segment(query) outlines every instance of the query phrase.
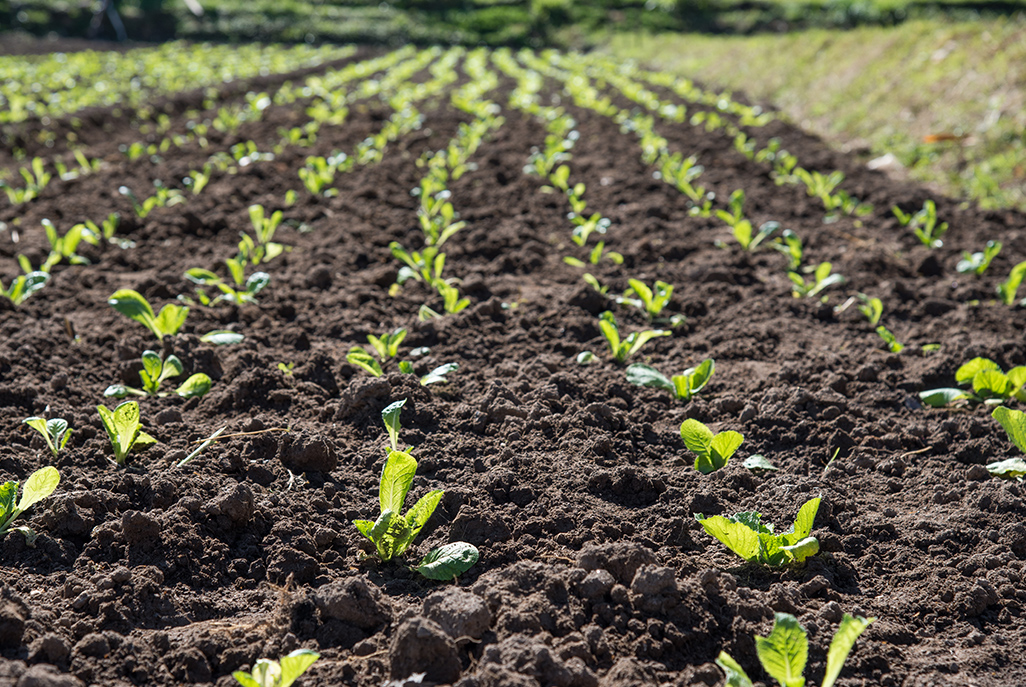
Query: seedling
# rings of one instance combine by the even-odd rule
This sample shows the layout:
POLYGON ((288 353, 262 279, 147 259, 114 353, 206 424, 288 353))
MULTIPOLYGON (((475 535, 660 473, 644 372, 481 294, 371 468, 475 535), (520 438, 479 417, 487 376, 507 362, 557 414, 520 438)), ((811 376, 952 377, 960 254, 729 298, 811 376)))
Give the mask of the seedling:
POLYGON ((680 430, 681 435, 686 447, 697 456, 694 463, 694 468, 703 474, 707 474, 724 467, 743 442, 743 435, 735 431, 725 431, 714 435, 706 425, 694 419, 687 419, 682 424, 680 430))
POLYGON ((142 431, 138 402, 131 401, 120 404, 112 411, 102 405, 96 406, 113 448, 115 456, 115 463, 120 467, 124 467, 129 452, 142 450, 156 443, 156 439, 142 431))
POLYGON ((961 386, 970 385, 972 392, 956 388, 941 388, 920 392, 919 396, 926 404, 935 407, 942 407, 959 401, 980 402, 992 405, 999 404, 1006 400, 1014 399, 1020 402, 1026 402, 1026 366, 1017 366, 1004 373, 996 362, 985 358, 977 357, 962 365, 955 373, 956 383, 961 386))
POLYGON ((788 272, 788 276, 793 283, 792 288, 792 296, 797 297, 815 298, 826 289, 832 286, 842 284, 846 281, 843 276, 832 272, 832 263, 823 261, 814 271, 812 281, 807 280, 797 272, 793 271, 788 272))
POLYGON ((584 273, 581 278, 598 293, 604 296, 608 294, 609 289, 609 285, 602 285, 595 276, 590 273, 584 273))
POLYGON ((386 562, 405 552, 427 522, 443 496, 443 490, 433 490, 424 496, 403 516, 401 512, 417 468, 417 461, 407 452, 392 450, 389 454, 382 472, 379 490, 379 496, 381 513, 376 521, 354 520, 354 524, 363 536, 373 542, 380 560, 386 562))
POLYGON ((399 346, 406 336, 408 331, 404 328, 398 328, 390 334, 384 334, 379 337, 371 334, 367 335, 368 342, 374 349, 377 353, 379 357, 383 361, 397 356, 399 346))
POLYGON ((20 275, 12 280, 9 286, 6 289, 0 281, 0 294, 7 298, 16 306, 20 305, 30 296, 41 289, 47 284, 50 277, 48 273, 40 271, 32 271, 27 274, 20 275))
POLYGON ((380 377, 383 373, 380 363, 370 354, 366 350, 359 346, 352 346, 347 354, 346 359, 349 363, 357 366, 375 377, 380 377))
POLYGON ((117 291, 108 299, 108 303, 117 311, 144 325, 161 341, 165 335, 174 335, 180 330, 184 323, 189 311, 188 307, 171 304, 167 304, 161 308, 160 312, 156 315, 147 300, 139 293, 130 289, 122 289, 117 291))
POLYGON ((898 341, 896 337, 887 328, 882 325, 876 327, 876 331, 879 336, 885 343, 889 352, 894 353, 900 353, 905 347, 905 345, 898 341))
POLYGON ((44 439, 52 455, 56 458, 68 442, 72 433, 67 421, 61 418, 47 420, 41 417, 31 417, 24 420, 23 423, 36 430, 44 439))
MULTIPOLYGON (((997 286, 996 290, 1004 304, 1010 306, 1015 305, 1015 302, 1018 289, 1026 275, 1026 261, 1016 264, 1012 269, 1008 278, 997 286)), ((1026 298, 1019 302, 1020 306, 1026 305, 1026 298)))
POLYGON ((618 303, 631 305, 644 311, 650 321, 654 320, 668 303, 673 293, 673 285, 657 280, 651 289, 638 279, 628 279, 630 288, 624 292, 624 297, 616 299, 618 303), (637 298, 630 298, 636 294, 637 298))
POLYGON ((960 273, 973 273, 981 277, 989 267, 991 262, 1000 252, 1003 246, 1002 242, 992 240, 987 242, 983 251, 971 253, 963 251, 962 258, 956 265, 956 270, 960 273))
POLYGON ((668 378, 649 365, 635 363, 629 366, 626 372, 627 380, 636 385, 664 389, 671 392, 676 399, 687 402, 696 394, 705 387, 714 373, 715 365, 713 359, 706 359, 696 367, 687 369, 681 374, 668 378))
MULTIPOLYGON (((162 360, 159 354, 151 350, 146 350, 142 355, 143 368, 139 372, 143 387, 139 389, 122 385, 110 385, 103 394, 108 397, 123 398, 130 395, 141 396, 165 396, 170 395, 159 391, 162 382, 170 378, 180 376, 185 368, 178 357, 173 354, 162 360)), ((183 398, 201 397, 208 392, 212 384, 211 378, 203 373, 195 373, 174 391, 183 398)))
POLYGON ((458 576, 471 568, 479 559, 479 550, 474 546, 466 542, 453 542, 431 550, 414 569, 426 578, 441 581, 448 581, 455 580, 458 576))
MULTIPOLYGON (((449 363, 439 366, 419 379, 422 386, 427 386, 432 384, 448 382, 447 375, 458 370, 458 363, 449 363)), ((406 363, 409 367, 409 373, 413 372, 411 364, 406 363)), ((403 368, 403 363, 400 363, 400 370, 406 372, 403 368)))
POLYGON ((270 217, 265 216, 265 211, 263 207, 257 204, 249 206, 248 212, 256 238, 256 244, 251 251, 250 259, 253 265, 263 262, 267 262, 291 249, 280 243, 273 242, 274 235, 282 220, 282 214, 280 210, 273 212, 270 217))
MULTIPOLYGON (((186 271, 184 275, 186 279, 200 286, 213 286, 220 290, 221 294, 211 299, 203 288, 194 289, 200 304, 206 306, 212 306, 223 300, 237 305, 256 302, 256 295, 269 284, 271 277, 265 272, 255 272, 243 281, 245 260, 230 259, 225 261, 238 289, 234 288, 214 272, 201 268, 192 268, 186 271)), ((184 296, 178 296, 184 302, 191 303, 191 299, 184 296)))
POLYGON ((816 496, 801 507, 791 528, 786 532, 775 534, 771 524, 763 523, 759 512, 740 512, 731 517, 717 516, 707 517, 700 513, 694 515, 708 534, 717 539, 746 561, 760 563, 776 567, 792 563, 800 563, 819 552, 818 540, 810 534, 821 499, 816 496))
MULTIPOLYGON (((617 265, 622 264, 624 259, 621 253, 613 251, 605 251, 605 241, 599 241, 589 254, 589 260, 590 264, 595 265, 599 264, 603 259, 607 259, 617 265)), ((575 267, 585 267, 586 263, 576 258, 569 256, 563 258, 565 263, 575 267)))
POLYGON ((941 238, 948 229, 948 223, 937 224, 936 203, 932 200, 926 200, 922 209, 913 214, 904 213, 898 206, 891 207, 893 212, 903 226, 911 226, 916 236, 922 244, 930 248, 940 248, 943 244, 941 238))
POLYGON ((259 659, 255 664, 251 673, 236 671, 232 673, 233 678, 244 687, 290 687, 315 662, 320 658, 320 654, 310 650, 300 649, 292 652, 278 661, 267 659, 259 659))
POLYGON ((289 378, 293 377, 294 373, 295 362, 283 363, 285 362, 280 362, 276 364, 278 369, 285 377, 289 378))
POLYGON ((801 265, 803 257, 803 245, 800 237, 791 230, 785 230, 780 238, 779 238, 770 246, 789 257, 788 271, 792 272, 797 272, 801 265))
POLYGON ((410 278, 420 281, 432 283, 437 279, 441 279, 446 257, 445 253, 439 253, 437 246, 429 246, 420 252, 408 252, 397 242, 392 241, 389 245, 392 256, 404 263, 404 267, 400 268, 397 278, 397 283, 401 285, 410 278))
POLYGON ((600 315, 599 326, 608 344, 613 357, 617 362, 622 363, 639 350, 649 341, 654 338, 673 335, 671 331, 663 330, 646 330, 632 333, 621 341, 618 325, 614 315, 610 311, 605 311, 600 315))
POLYGON ((443 306, 446 313, 451 314, 455 314, 461 311, 470 305, 470 300, 467 298, 460 298, 459 289, 455 286, 451 285, 442 279, 435 279, 432 283, 435 288, 443 299, 443 306))
MULTIPOLYGON (((756 652, 763 669, 783 687, 805 687, 806 681, 803 675, 808 657, 808 640, 806 630, 792 614, 776 613, 773 629, 767 637, 756 636, 756 652)), ((875 619, 849 615, 845 613, 828 649, 826 669, 821 687, 834 687, 845 662, 858 638, 875 619)), ((753 683, 743 669, 729 654, 721 651, 716 662, 726 674, 726 687, 752 687, 753 683)))
POLYGON ((60 475, 57 469, 51 466, 46 466, 32 473, 24 483, 20 500, 18 500, 18 482, 10 481, 0 484, 0 538, 12 529, 23 533, 30 545, 35 541, 36 533, 28 526, 12 527, 13 521, 29 508, 53 493, 59 484, 60 475))

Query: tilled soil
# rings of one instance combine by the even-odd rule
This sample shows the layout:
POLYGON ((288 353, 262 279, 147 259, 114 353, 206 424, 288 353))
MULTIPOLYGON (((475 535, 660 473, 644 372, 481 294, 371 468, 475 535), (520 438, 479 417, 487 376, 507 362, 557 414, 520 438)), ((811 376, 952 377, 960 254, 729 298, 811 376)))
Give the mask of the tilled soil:
MULTIPOLYGON (((626 332, 649 327, 642 314, 595 292, 561 258, 582 253, 571 241, 566 202, 520 170, 546 133, 543 125, 506 107, 506 124, 473 156, 478 167, 451 185, 453 203, 469 225, 446 244, 447 270, 473 302, 460 314, 419 322, 420 304, 442 309, 433 291, 412 281, 390 298, 398 266, 387 244, 420 245, 415 198, 421 152, 444 147, 465 116, 443 102, 424 106, 425 127, 388 148, 383 162, 339 176, 337 198, 312 197, 295 175, 307 155, 351 149, 389 116, 381 105, 356 105, 338 130, 323 128, 317 143, 215 178, 202 194, 136 222, 118 185, 161 178, 173 184, 204 163, 211 150, 178 150, 161 164, 123 161, 113 143, 94 147, 110 161, 99 174, 53 184, 27 207, 0 206, 0 221, 20 219, 19 242, 0 232, 3 283, 18 273, 14 255, 45 256, 40 218, 60 227, 119 211, 134 249, 84 247, 90 266, 58 266, 49 285, 16 309, 0 301, 0 477, 21 479, 47 463, 61 469, 61 487, 26 521, 40 534, 33 548, 16 532, 0 540, 0 685, 231 685, 230 672, 304 646, 322 653, 302 684, 379 685, 425 672, 424 682, 474 686, 715 685, 723 681, 712 661, 722 648, 759 679, 753 636, 769 632, 775 611, 795 614, 811 634, 810 685, 821 680, 827 644, 844 612, 876 617, 849 659, 839 686, 1009 685, 1026 683, 1023 572, 1026 544, 1022 485, 991 477, 982 465, 1016 453, 986 408, 934 410, 921 407, 916 392, 953 384, 957 366, 978 355, 1009 366, 1026 364, 1022 338, 1026 314, 993 301, 994 286, 1026 252, 1025 219, 1014 212, 984 213, 938 197, 939 216, 952 224, 943 248, 929 251, 892 217, 891 205, 917 210, 929 193, 865 170, 801 131, 777 122, 753 135, 775 136, 810 169, 845 171, 844 188, 876 207, 869 218, 823 223, 824 209, 800 187, 775 185, 766 166, 747 160, 721 135, 686 125, 657 124, 673 149, 700 156, 704 183, 721 198, 742 187, 755 225, 772 218, 804 238, 808 263, 830 260, 848 283, 829 292, 829 303, 792 297, 782 254, 742 252, 719 220, 689 217, 686 199, 640 161, 636 139, 594 113, 570 107, 581 135, 570 162, 573 180, 586 182, 589 208, 612 218, 607 244, 626 260, 591 270, 619 293, 629 276, 676 286, 668 311, 688 317, 672 337, 652 340, 637 358, 672 374, 714 357, 717 374, 698 398, 683 406, 661 391, 632 386, 605 350, 597 315, 611 308, 626 332), (140 353, 161 344, 105 303, 117 288, 135 288, 158 306, 193 288, 181 275, 188 267, 222 268, 247 224, 249 203, 280 209, 287 189, 299 191, 276 238, 294 249, 265 266, 273 279, 256 304, 193 308, 183 330, 162 346, 216 381, 203 399, 141 398, 143 425, 160 442, 119 470, 95 409, 109 383, 137 383, 140 353), (452 540, 477 545, 481 561, 452 585, 425 580, 402 563, 376 563, 351 520, 374 518, 386 437, 379 411, 405 397, 400 438, 420 461, 409 502, 436 487, 446 495, 404 562, 452 540), (744 563, 703 531, 692 515, 757 510, 780 528, 814 495, 823 499, 813 532, 823 551, 801 566, 776 570, 744 563), (402 325, 411 332, 400 350, 429 347, 416 370, 457 362, 449 383, 423 387, 390 362, 376 379, 345 362, 348 347, 402 325), (726 467, 705 477, 694 470, 678 431, 686 417, 745 434, 745 444, 726 467), (832 308, 858 291, 883 298, 886 324, 907 347, 893 355, 854 307, 837 315, 832 308), (75 433, 56 461, 21 420, 40 414, 68 419, 75 433), (1005 248, 983 278, 954 271, 962 250, 980 250, 988 239, 1002 239, 1005 248), (175 466, 199 441, 225 425, 230 435, 181 468, 175 466), (244 333, 242 344, 215 348, 198 335, 223 327, 244 333), (754 474, 741 463, 760 452, 780 470, 754 474), (584 367, 574 359, 587 349, 600 359, 584 367)), ((303 122, 300 108, 243 127, 237 136, 271 146, 283 121, 303 122)))

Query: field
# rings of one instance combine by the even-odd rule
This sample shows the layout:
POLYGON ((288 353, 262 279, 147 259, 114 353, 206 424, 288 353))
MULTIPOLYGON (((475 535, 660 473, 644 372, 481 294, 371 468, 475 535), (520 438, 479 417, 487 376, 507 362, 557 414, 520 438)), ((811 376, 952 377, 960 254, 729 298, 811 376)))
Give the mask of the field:
POLYGON ((1001 686, 1026 683, 1023 572, 1026 544, 1022 484, 986 466, 1021 455, 991 412, 1021 399, 1024 314, 1015 291, 1026 247, 1025 218, 1014 210, 981 210, 876 173, 762 109, 674 77, 596 55, 502 50, 266 47, 213 71, 181 72, 193 48, 173 43, 161 55, 125 53, 101 67, 86 53, 11 59, 4 66, 44 85, 35 99, 3 90, 0 281, 15 297, 0 300, 0 478, 22 481, 48 464, 61 471, 57 491, 26 513, 0 541, 0 675, 5 684, 233 685, 232 672, 304 647, 322 655, 299 684, 437 684, 470 686, 721 685, 725 677, 713 661, 725 650, 756 680, 771 684, 755 653, 778 613, 794 614, 809 633, 809 684, 821 684, 829 642, 845 614, 876 618, 858 640, 836 685, 1001 686), (712 537, 694 517, 757 511, 784 532, 804 503, 822 498, 812 529, 819 551, 800 562, 745 562, 712 537), (352 521, 380 519, 379 483, 386 461, 407 447, 418 463, 406 507, 439 489, 438 504, 408 550, 387 561, 352 521), (724 466, 700 473, 680 431, 688 420, 743 434, 743 444, 724 466), (119 403, 104 392, 138 403, 143 431, 157 441, 145 450, 115 453, 96 406, 119 403), (433 581, 413 569, 430 550, 456 541, 476 546, 480 560, 452 581, 433 581), (666 376, 690 374, 711 358, 716 372, 687 399, 633 383, 650 365, 666 376), (990 359, 1010 375, 981 370, 949 408, 929 408, 919 392, 960 386, 955 374, 976 357, 990 359), (65 418, 73 432, 55 456, 25 418, 65 418), (964 253, 983 252, 988 240, 1003 244, 988 268, 958 271, 964 253), (377 353, 368 339, 406 329, 393 355, 377 353), (396 437, 390 438, 381 411, 404 398, 396 437), (164 317, 124 316, 135 300, 133 289, 164 317), (174 355, 182 368, 150 395, 155 377, 174 355), (96 81, 164 66, 165 77, 96 81), (608 342, 613 318, 626 345, 617 361, 608 342), (186 383, 195 373, 209 376, 209 392, 186 383), (190 308, 176 332, 174 307, 190 308))

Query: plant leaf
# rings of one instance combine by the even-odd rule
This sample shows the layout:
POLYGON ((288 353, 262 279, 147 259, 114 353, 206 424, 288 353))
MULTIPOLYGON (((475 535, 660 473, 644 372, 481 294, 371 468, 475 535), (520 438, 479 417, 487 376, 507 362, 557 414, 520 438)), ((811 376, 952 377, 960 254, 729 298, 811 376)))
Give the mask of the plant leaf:
POLYGON ((35 471, 25 482, 22 489, 22 495, 16 508, 21 511, 26 510, 34 504, 47 497, 54 492, 60 481, 60 475, 56 467, 48 466, 35 471))
POLYGON ((875 619, 849 615, 845 612, 839 627, 832 640, 827 655, 827 664, 822 687, 833 687, 850 652, 856 640, 875 619))
POLYGON ((299 677, 315 662, 320 658, 320 654, 310 650, 300 649, 292 652, 280 659, 281 677, 280 687, 290 687, 295 681, 299 677))
POLYGON ((785 545, 778 547, 783 551, 795 562, 799 563, 804 562, 805 559, 818 553, 820 549, 818 540, 814 537, 807 537, 792 545, 785 545))
POLYGON ((932 407, 943 407, 962 399, 969 398, 969 394, 961 389, 953 388, 940 388, 921 392, 918 395, 923 402, 932 407))
POLYGON ((987 370, 992 370, 1001 371, 1000 366, 992 360, 980 357, 977 357, 962 365, 956 372, 955 377, 958 384, 966 384, 971 383, 976 375, 981 372, 987 370))
POLYGON ((180 396, 186 398, 201 397, 209 391, 212 385, 212 381, 210 377, 204 373, 195 373, 185 380, 185 382, 176 389, 176 393, 180 396))
POLYGON ((638 386, 657 388, 668 390, 674 392, 674 387, 673 382, 664 375, 651 366, 640 363, 636 363, 629 365, 626 371, 627 381, 638 386))
POLYGON ((436 383, 444 383, 448 382, 446 375, 459 369, 458 363, 447 363, 436 368, 420 379, 421 385, 425 386, 436 383))
POLYGON ((801 626, 793 615, 782 613, 776 613, 774 627, 768 637, 755 637, 757 654, 763 667, 767 673, 779 682, 782 687, 804 687, 806 681, 802 675, 806 665, 808 653, 808 641, 805 629, 801 626))
POLYGON ((479 550, 471 544, 464 542, 453 542, 431 550, 414 569, 428 579, 443 581, 452 580, 469 569, 479 561, 479 550))
POLYGON ((406 495, 409 490, 417 468, 417 462, 408 452, 390 451, 382 472, 379 492, 380 508, 382 512, 391 511, 396 514, 401 514, 406 495))
POLYGON ((759 553, 759 538, 755 530, 743 523, 718 515, 707 518, 701 514, 695 514, 695 516, 707 533, 717 539, 735 553, 747 561, 756 561, 759 553))
POLYGON ((228 330, 214 330, 200 337, 201 342, 210 343, 214 345, 226 345, 239 343, 244 340, 244 335, 239 333, 228 330))
POLYGON ((381 415, 389 437, 391 446, 393 451, 398 451, 398 433, 401 427, 400 422, 401 409, 405 404, 408 399, 403 399, 392 403, 383 409, 381 415))
POLYGON ((1004 478, 1020 478, 1026 475, 1026 460, 1020 457, 1013 458, 988 464, 986 468, 991 475, 1004 478))
POLYGON ((410 538, 411 542, 430 518, 444 494, 444 490, 432 490, 416 502, 406 515, 406 520, 412 531, 410 538))
POLYGON ((381 367, 377 360, 360 346, 352 346, 346 357, 346 361, 364 370, 373 376, 378 377, 382 376, 383 372, 381 367))
POLYGON ((730 458, 743 443, 743 435, 735 431, 723 431, 714 436, 711 442, 712 456, 713 462, 717 469, 726 465, 730 458))
POLYGON ((992 417, 1000 423, 1005 430, 1009 438, 1022 452, 1026 453, 1026 413, 1000 406, 992 411, 992 417))
POLYGON ((750 470, 770 470, 775 471, 779 469, 761 454, 755 454, 748 457, 743 463, 744 467, 750 470))
POLYGON ((724 672, 726 676, 726 680, 725 687, 752 687, 752 682, 744 670, 730 655, 723 651, 721 651, 715 662, 724 672))

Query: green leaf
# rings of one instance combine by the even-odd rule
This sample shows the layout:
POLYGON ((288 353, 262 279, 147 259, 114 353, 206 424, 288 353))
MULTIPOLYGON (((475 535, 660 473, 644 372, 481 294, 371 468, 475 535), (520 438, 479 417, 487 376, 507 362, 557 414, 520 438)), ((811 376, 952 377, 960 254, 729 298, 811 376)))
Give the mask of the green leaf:
POLYGON ((955 377, 957 383, 962 385, 971 383, 977 374, 986 370, 994 370, 1000 372, 1001 370, 1000 366, 992 360, 980 357, 977 357, 962 365, 956 372, 955 377))
POLYGON ((737 520, 738 514, 733 518, 727 518, 719 515, 707 518, 701 514, 695 514, 696 519, 707 533, 718 540, 746 561, 754 561, 758 559, 759 551, 759 538, 757 532, 744 523, 737 520))
POLYGON ((814 537, 807 537, 792 545, 785 545, 778 547, 783 551, 795 562, 799 563, 804 562, 806 558, 815 555, 819 552, 820 548, 818 540, 814 537))
POLYGON ((708 457, 712 448, 713 433, 705 424, 693 419, 687 419, 682 424, 680 430, 681 435, 686 447, 691 451, 701 457, 708 457))
POLYGON ((243 687, 262 687, 257 681, 253 679, 252 675, 243 671, 234 671, 231 676, 243 687))
POLYGON ((730 655, 723 651, 721 651, 715 662, 724 671, 726 678, 725 687, 752 687, 752 682, 744 670, 730 655))
POLYGON ((169 378, 181 375, 184 370, 184 366, 178 357, 172 354, 167 357, 163 362, 159 378, 157 379, 158 383, 163 381, 169 378))
POLYGON ((743 443, 743 435, 735 431, 727 431, 719 433, 713 437, 711 444, 713 462, 717 469, 726 465, 730 458, 743 443))
POLYGON ((227 345, 241 343, 244 339, 244 335, 239 333, 228 330, 214 330, 200 337, 200 340, 205 343, 210 343, 214 345, 227 345))
POLYGON ((254 272, 246 281, 246 285, 245 287, 246 293, 252 296, 258 293, 266 287, 272 279, 269 274, 265 272, 254 272))
POLYGON ((715 372, 715 361, 712 359, 706 359, 694 368, 689 368, 684 371, 684 375, 689 378, 689 390, 692 395, 698 392, 705 387, 715 372))
POLYGON ((364 370, 373 376, 378 377, 382 376, 383 372, 381 367, 377 360, 360 346, 352 346, 346 357, 346 361, 364 370))
POLYGON ((775 471, 779 469, 761 454, 755 454, 748 457, 743 463, 744 467, 750 470, 768 470, 775 471))
POLYGON ((627 381, 633 384, 640 386, 658 388, 664 389, 673 392, 674 388, 673 382, 654 368, 648 365, 638 363, 634 363, 627 367, 626 373, 627 381))
POLYGON ((621 360, 624 360, 631 356, 639 350, 646 343, 652 339, 660 337, 671 336, 673 331, 665 330, 647 330, 633 333, 628 337, 626 342, 627 346, 626 353, 621 360))
POLYGON ((971 397, 967 392, 956 388, 940 388, 921 392, 918 395, 923 402, 932 407, 943 407, 962 399, 971 397))
POLYGON ((1000 405, 992 413, 992 417, 1000 423, 1005 430, 1009 438, 1022 452, 1026 453, 1026 413, 1016 410, 1009 409, 1000 405))
POLYGON ((383 409, 381 415, 390 439, 390 444, 393 451, 398 451, 398 433, 401 427, 400 422, 401 409, 405 404, 407 399, 403 399, 392 403, 383 409))
POLYGON ((414 569, 428 579, 443 581, 452 580, 472 567, 479 559, 479 550, 471 544, 464 542, 453 542, 431 550, 414 569))
POLYGON ((0 484, 0 528, 4 525, 9 516, 15 509, 15 502, 17 497, 18 485, 17 481, 8 481, 0 484))
POLYGON ((221 278, 215 273, 209 270, 201 268, 192 268, 183 273, 186 279, 194 283, 201 285, 210 285, 221 281, 221 278))
POLYGON ((159 337, 160 333, 157 328, 155 315, 151 307, 144 297, 136 291, 129 289, 120 289, 110 296, 108 303, 118 312, 144 325, 159 337))
POLYGON ((408 452, 390 451, 382 472, 379 494, 381 512, 391 511, 397 514, 402 512, 406 495, 409 490, 417 468, 417 462, 408 452))
POLYGON ((817 512, 821 502, 821 497, 816 497, 803 504, 796 517, 791 531, 793 535, 791 539, 795 541, 807 538, 812 529, 817 512))
POLYGON ((201 397, 209 392, 212 385, 212 381, 210 377, 203 373, 195 373, 188 378, 185 382, 176 389, 176 393, 180 396, 186 398, 201 397))
POLYGON ((825 675, 821 687, 833 687, 850 652, 856 640, 875 619, 849 615, 845 612, 839 627, 832 640, 827 655, 827 663, 825 675))
POLYGON ((155 323, 158 333, 158 337, 161 338, 165 335, 175 335, 183 326, 189 312, 189 308, 185 306, 181 306, 174 304, 166 304, 160 311, 156 318, 155 323))
POLYGON ((315 662, 320 658, 320 654, 310 650, 300 649, 292 652, 280 659, 281 677, 280 687, 289 687, 315 662))
POLYGON ((458 363, 447 363, 436 368, 420 379, 420 383, 424 386, 436 383, 444 383, 449 382, 445 376, 459 369, 458 363))
POLYGON ((972 384, 975 393, 982 398, 1004 398, 1010 395, 1012 390, 1012 385, 1008 377, 998 370, 987 369, 979 372, 973 377, 972 384))
POLYGON ((56 467, 48 466, 35 471, 25 482, 22 489, 22 495, 17 507, 18 511, 24 511, 36 503, 52 494, 56 489, 60 481, 60 475, 56 467))
POLYGON ((1026 460, 1020 457, 1013 458, 988 464, 986 468, 991 475, 1004 478, 1020 478, 1026 475, 1026 460))
POLYGON ((774 627, 768 637, 755 637, 757 654, 763 667, 767 673, 779 682, 782 687, 804 687, 806 681, 802 675, 806 665, 808 653, 808 641, 805 629, 801 626, 793 615, 782 613, 776 613, 774 627))

